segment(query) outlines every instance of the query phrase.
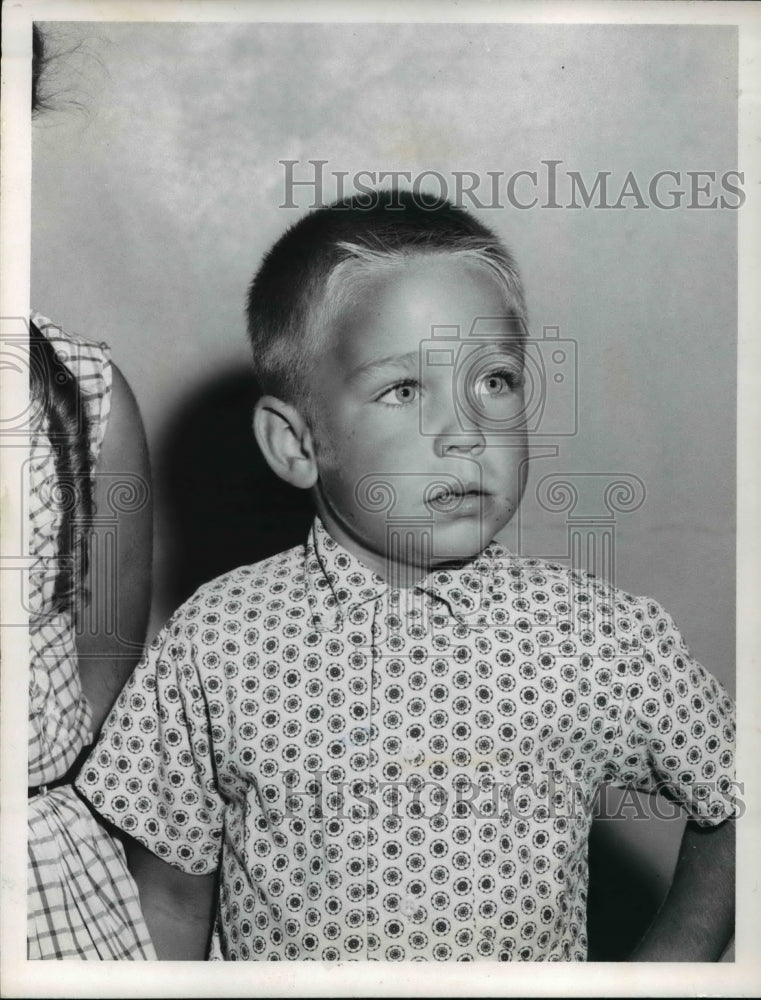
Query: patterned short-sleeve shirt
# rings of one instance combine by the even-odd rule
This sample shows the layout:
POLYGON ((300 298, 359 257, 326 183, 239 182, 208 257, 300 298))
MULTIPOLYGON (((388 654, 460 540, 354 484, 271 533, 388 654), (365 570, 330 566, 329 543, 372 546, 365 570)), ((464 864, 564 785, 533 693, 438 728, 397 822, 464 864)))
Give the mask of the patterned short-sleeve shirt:
POLYGON ((653 601, 623 593, 588 575, 542 561, 515 557, 495 543, 465 567, 435 571, 414 589, 393 590, 333 540, 316 520, 307 544, 256 565, 238 569, 202 587, 169 621, 122 693, 77 784, 98 811, 164 859, 188 873, 221 872, 212 957, 225 959, 582 960, 586 957, 587 842, 595 793, 603 781, 652 791, 662 788, 702 824, 715 824, 732 814, 734 728, 731 701, 719 683, 691 658, 671 618, 653 601))

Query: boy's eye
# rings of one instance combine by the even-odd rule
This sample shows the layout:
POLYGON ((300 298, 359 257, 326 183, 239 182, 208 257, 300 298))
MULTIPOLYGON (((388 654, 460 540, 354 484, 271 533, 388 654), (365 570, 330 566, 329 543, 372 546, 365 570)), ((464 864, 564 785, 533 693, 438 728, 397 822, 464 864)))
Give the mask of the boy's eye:
POLYGON ((386 390, 378 399, 386 405, 395 406, 403 406, 412 403, 417 399, 418 389, 417 383, 410 381, 406 381, 397 384, 386 390))
POLYGON ((504 369, 497 371, 491 372, 483 376, 480 380, 479 390, 483 395, 492 397, 506 394, 519 389, 522 384, 522 376, 521 372, 515 369, 504 369))

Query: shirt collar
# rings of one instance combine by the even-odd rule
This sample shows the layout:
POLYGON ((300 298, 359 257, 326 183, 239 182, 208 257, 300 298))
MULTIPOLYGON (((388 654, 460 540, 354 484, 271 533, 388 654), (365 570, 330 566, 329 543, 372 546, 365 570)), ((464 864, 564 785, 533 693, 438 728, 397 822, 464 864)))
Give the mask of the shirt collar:
POLYGON ((352 608, 376 599, 388 591, 388 585, 380 576, 363 564, 328 533, 320 519, 316 516, 311 528, 305 551, 305 573, 307 584, 307 595, 314 628, 333 631, 352 608))
MULTIPOLYGON (((332 538, 317 516, 311 528, 305 551, 305 571, 308 599, 314 628, 331 631, 340 627, 342 619, 354 608, 389 594, 389 584, 332 538)), ((499 572, 513 556, 497 542, 491 542, 476 558, 454 568, 436 568, 413 589, 419 594, 427 594, 458 620, 472 627, 486 626, 490 607, 503 582, 499 572)))

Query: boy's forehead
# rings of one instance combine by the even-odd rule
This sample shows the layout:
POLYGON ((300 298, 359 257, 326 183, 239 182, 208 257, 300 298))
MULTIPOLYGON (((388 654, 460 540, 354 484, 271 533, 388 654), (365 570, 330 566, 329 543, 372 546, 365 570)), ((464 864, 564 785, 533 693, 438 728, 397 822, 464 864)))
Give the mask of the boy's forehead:
MULTIPOLYGON (((482 338, 499 342, 504 341, 508 343, 525 339, 526 331, 523 320, 518 314, 508 311, 506 306, 505 312, 499 315, 475 317, 469 329, 459 331, 461 337, 482 338)), ((436 327, 433 332, 433 336, 449 336, 446 327, 442 328, 436 327)))
POLYGON ((522 321, 508 301, 505 286, 486 267, 449 255, 419 255, 412 259, 389 266, 364 268, 351 284, 348 294, 333 315, 332 329, 335 347, 347 348, 363 334, 369 334, 384 354, 396 353, 393 345, 398 344, 398 353, 405 353, 428 338, 485 338, 511 343, 526 336, 522 321))

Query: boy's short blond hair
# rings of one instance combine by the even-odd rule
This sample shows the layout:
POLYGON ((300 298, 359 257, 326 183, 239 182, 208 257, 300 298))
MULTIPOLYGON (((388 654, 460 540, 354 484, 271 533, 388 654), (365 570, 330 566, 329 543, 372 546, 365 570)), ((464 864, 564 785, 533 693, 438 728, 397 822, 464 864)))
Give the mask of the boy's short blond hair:
POLYGON ((513 257, 498 237, 482 223, 444 199, 426 202, 409 192, 391 189, 345 199, 314 211, 292 226, 271 248, 251 283, 247 303, 247 324, 253 350, 255 375, 262 391, 308 410, 310 397, 309 373, 323 335, 348 299, 354 281, 373 272, 401 265, 413 255, 451 254, 488 269, 503 288, 506 314, 527 320, 523 288, 513 257))

